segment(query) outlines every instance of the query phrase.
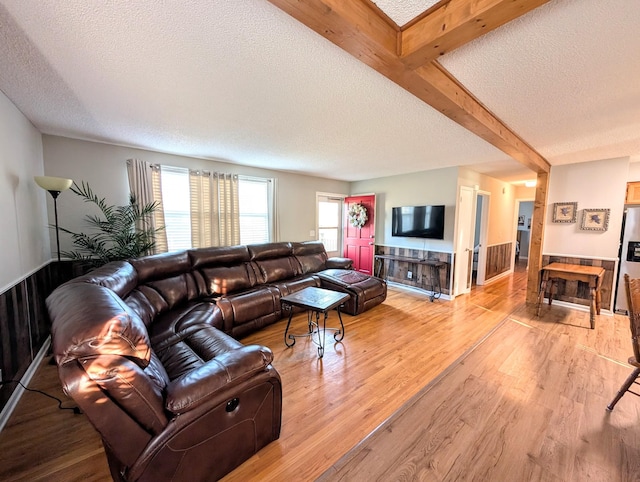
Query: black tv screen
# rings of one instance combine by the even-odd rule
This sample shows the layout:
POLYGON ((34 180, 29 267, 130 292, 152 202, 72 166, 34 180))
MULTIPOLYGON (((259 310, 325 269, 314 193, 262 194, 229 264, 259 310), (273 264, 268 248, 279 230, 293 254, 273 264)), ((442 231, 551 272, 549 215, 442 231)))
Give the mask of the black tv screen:
POLYGON ((444 217, 445 205, 432 205, 428 206, 414 206, 392 207, 392 236, 405 237, 412 237, 436 239, 444 239, 444 217))

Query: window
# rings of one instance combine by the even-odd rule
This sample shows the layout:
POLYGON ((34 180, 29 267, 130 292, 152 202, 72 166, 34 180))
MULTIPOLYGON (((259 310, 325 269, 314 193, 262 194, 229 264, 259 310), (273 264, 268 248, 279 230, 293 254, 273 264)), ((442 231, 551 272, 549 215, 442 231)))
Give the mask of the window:
MULTIPOLYGON (((208 225, 204 228, 202 222, 211 224, 209 218, 198 211, 197 206, 205 206, 210 204, 210 199, 191 199, 195 192, 190 187, 190 169, 168 166, 161 166, 162 202, 164 210, 165 229, 169 251, 188 249, 194 247, 193 234, 200 240, 200 244, 211 243, 210 239, 204 241, 198 229, 217 229, 208 225), (194 222, 200 222, 200 227, 195 227, 194 222)), ((238 176, 238 201, 240 236, 240 243, 245 244, 268 242, 272 239, 272 190, 273 182, 269 179, 238 176)), ((226 202, 218 202, 217 206, 226 206, 235 204, 227 198, 226 202)), ((206 188, 202 194, 205 198, 211 194, 206 188)))
POLYGON ((271 191, 270 186, 272 183, 270 179, 251 178, 239 176, 239 183, 240 236, 241 244, 252 244, 269 242, 271 238, 270 205, 271 191))
POLYGON ((341 251, 342 213, 343 199, 339 197, 334 197, 318 194, 318 238, 324 245, 327 252, 328 256, 339 256, 341 251))
POLYGON ((164 210, 165 230, 167 238, 168 251, 182 250, 191 248, 191 229, 188 169, 165 166, 161 166, 162 202, 164 210))

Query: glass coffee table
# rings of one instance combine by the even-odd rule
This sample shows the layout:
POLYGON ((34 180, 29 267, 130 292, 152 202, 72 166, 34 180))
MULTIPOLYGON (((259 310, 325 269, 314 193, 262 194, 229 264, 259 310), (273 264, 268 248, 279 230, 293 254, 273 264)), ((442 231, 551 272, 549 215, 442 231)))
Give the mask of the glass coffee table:
POLYGON ((289 309, 289 316, 284 335, 285 345, 290 348, 295 345, 296 337, 310 337, 313 343, 318 346, 318 357, 322 358, 324 353, 325 335, 326 330, 334 331, 334 340, 339 343, 344 337, 344 327, 341 316, 340 309, 344 302, 350 298, 350 294, 314 287, 309 287, 281 298, 283 309, 289 309), (289 330, 293 313, 293 307, 298 307, 308 310, 308 331, 300 334, 290 334, 289 330), (340 328, 327 328, 326 323, 328 312, 335 308, 340 322, 340 328), (321 322, 320 314, 324 315, 321 322))

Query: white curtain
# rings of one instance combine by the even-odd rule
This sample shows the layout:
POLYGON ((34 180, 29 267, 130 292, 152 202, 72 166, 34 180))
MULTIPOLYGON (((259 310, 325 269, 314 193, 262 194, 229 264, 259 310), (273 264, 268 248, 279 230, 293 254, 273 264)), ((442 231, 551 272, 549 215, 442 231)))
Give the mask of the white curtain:
POLYGON ((201 171, 190 171, 189 175, 190 193, 191 217, 192 248, 197 248, 211 246, 232 246, 240 243, 240 224, 238 186, 238 175, 201 171))
MULTIPOLYGON (((126 161, 130 192, 135 196, 139 205, 142 206, 156 201, 159 205, 152 218, 146 221, 140 220, 136 227, 139 229, 145 229, 147 225, 155 229, 165 226, 162 205, 162 196, 160 174, 159 166, 153 165, 147 162, 137 159, 130 159, 126 161)), ((156 231, 156 240, 154 253, 167 252, 167 243, 165 230, 156 231)))
POLYGON ((280 240, 280 230, 279 211, 278 194, 277 183, 277 179, 271 179, 272 185, 271 193, 272 201, 272 241, 276 241, 276 242, 280 240))
POLYGON ((165 227, 164 210, 162 194, 161 173, 161 166, 155 164, 151 166, 152 182, 153 198, 158 204, 158 208, 154 213, 154 227, 158 228, 161 227, 164 228, 156 233, 156 239, 155 252, 157 253, 168 252, 168 247, 167 236, 165 227))

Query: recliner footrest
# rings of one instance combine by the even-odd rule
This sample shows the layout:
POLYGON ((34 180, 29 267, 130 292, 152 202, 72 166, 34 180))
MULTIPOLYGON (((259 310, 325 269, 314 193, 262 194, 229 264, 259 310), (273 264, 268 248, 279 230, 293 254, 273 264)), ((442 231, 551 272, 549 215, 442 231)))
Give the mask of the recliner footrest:
POLYGON ((321 287, 350 294, 351 298, 345 303, 341 311, 351 315, 357 315, 381 303, 386 299, 387 291, 387 286, 384 280, 353 270, 335 269, 328 269, 317 273, 321 280, 321 287))

